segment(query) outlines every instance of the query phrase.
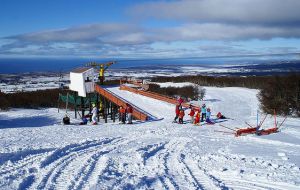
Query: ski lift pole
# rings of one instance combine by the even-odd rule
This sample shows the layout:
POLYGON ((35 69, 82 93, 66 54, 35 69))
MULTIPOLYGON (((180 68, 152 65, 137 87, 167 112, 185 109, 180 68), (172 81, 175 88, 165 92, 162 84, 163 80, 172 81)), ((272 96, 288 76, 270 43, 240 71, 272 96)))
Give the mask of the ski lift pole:
POLYGON ((59 92, 57 104, 58 108, 58 114, 59 112, 60 100, 60 94, 59 92))
POLYGON ((258 123, 258 116, 259 114, 257 109, 257 126, 256 124, 257 128, 259 126, 258 123))
POLYGON ((67 113, 68 103, 69 97, 69 93, 67 93, 66 104, 66 115, 67 113))
POLYGON ((221 127, 226 128, 230 130, 235 131, 235 130, 225 126, 221 124, 220 125, 221 127))
POLYGON ((279 126, 278 129, 281 127, 287 118, 287 116, 286 116, 279 126))
POLYGON ((244 123, 250 127, 251 128, 255 128, 253 126, 246 122, 244 123))
POLYGON ((266 114, 264 118, 260 123, 258 127, 258 128, 262 128, 261 127, 263 124, 268 114, 266 114))
POLYGON ((275 126, 273 127, 277 128, 276 117, 276 110, 274 108, 274 124, 275 126))

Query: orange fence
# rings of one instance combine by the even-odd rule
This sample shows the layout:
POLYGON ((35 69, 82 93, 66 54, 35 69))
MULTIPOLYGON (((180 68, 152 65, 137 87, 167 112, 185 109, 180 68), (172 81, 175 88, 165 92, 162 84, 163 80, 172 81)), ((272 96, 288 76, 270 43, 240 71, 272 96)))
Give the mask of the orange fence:
POLYGON ((127 84, 133 84, 133 85, 143 88, 146 92, 149 88, 149 84, 144 84, 143 80, 139 79, 131 79, 127 77, 124 77, 120 79, 120 85, 127 84))
MULTIPOLYGON (((127 107, 126 106, 126 104, 127 102, 112 94, 98 85, 95 85, 95 91, 106 98, 107 99, 112 102, 119 106, 127 107)), ((138 108, 133 107, 133 117, 137 118, 136 119, 144 121, 148 120, 148 115, 137 109, 138 108)))

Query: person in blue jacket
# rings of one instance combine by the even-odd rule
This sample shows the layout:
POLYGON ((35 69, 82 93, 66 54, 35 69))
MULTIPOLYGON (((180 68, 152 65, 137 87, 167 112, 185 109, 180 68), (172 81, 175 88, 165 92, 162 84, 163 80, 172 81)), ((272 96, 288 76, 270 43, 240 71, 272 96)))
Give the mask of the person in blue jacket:
POLYGON ((205 119, 206 121, 206 106, 204 103, 201 108, 201 115, 202 113, 201 117, 201 121, 202 123, 205 119))
POLYGON ((206 122, 209 124, 215 124, 210 120, 211 112, 210 108, 207 108, 206 117, 206 122))

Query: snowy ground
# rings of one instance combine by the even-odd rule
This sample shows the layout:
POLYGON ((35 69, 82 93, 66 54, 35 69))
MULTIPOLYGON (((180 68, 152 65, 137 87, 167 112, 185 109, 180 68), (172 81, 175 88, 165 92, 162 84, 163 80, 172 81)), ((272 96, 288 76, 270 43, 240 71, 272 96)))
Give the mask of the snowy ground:
MULTIPOLYGON (((110 90, 137 106, 149 112, 162 120, 128 125, 123 125, 110 123, 94 126, 90 125, 84 126, 75 125, 65 126, 59 124, 64 113, 57 113, 57 109, 29 110, 20 109, 0 113, 0 189, 145 189, 300 189, 300 119, 288 118, 280 133, 264 136, 245 136, 237 138, 230 134, 215 132, 215 130, 225 130, 217 124, 211 125, 195 126, 191 124, 180 125, 172 123, 174 115, 174 109, 173 105, 125 91, 121 91, 116 88, 111 88, 110 90)), ((221 123, 231 128, 238 127, 246 127, 245 120, 254 125, 256 121, 256 111, 258 107, 257 91, 243 88, 221 88, 207 87, 206 104, 213 109, 213 115, 219 110, 231 119, 221 123)), ((263 128, 273 127, 273 118, 268 117, 263 128)), ((71 122, 78 123, 74 118, 71 122)), ((284 118, 278 118, 279 122, 284 118)))

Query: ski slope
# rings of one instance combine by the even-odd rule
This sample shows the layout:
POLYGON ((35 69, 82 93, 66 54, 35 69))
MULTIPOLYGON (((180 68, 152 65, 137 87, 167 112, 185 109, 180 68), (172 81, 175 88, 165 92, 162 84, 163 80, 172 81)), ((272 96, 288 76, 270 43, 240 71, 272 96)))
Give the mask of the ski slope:
MULTIPOLYGON (((180 125, 172 123, 174 116, 174 105, 115 88, 107 89, 160 119, 156 121, 146 122, 136 122, 132 125, 124 125, 110 122, 106 124, 102 122, 96 126, 90 125, 84 126, 76 125, 80 121, 72 118, 73 125, 65 126, 60 124, 64 112, 58 113, 56 108, 37 110, 17 109, 0 113, 0 189, 147 189, 293 189, 300 189, 300 132, 299 119, 289 118, 280 133, 264 136, 245 136, 237 138, 230 134, 215 132, 215 130, 225 130, 217 124, 211 125, 195 126, 191 124, 180 125)), ((226 127, 246 127, 245 120, 254 125, 256 121, 256 111, 259 107, 256 95, 258 91, 244 88, 224 88, 206 87, 207 92, 204 102, 194 102, 199 104, 206 103, 212 110, 213 115, 220 111, 232 119, 222 122, 226 127)), ((267 117, 264 128, 273 127, 273 118, 267 117)))

